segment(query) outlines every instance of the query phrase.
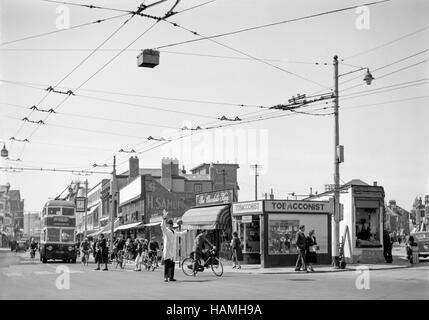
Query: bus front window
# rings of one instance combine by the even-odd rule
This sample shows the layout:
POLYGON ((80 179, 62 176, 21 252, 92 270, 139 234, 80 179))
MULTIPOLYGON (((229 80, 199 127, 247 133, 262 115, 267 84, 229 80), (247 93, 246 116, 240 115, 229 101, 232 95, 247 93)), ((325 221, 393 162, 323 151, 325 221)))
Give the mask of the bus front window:
POLYGON ((67 216, 74 216, 75 213, 74 208, 63 208, 62 211, 62 215, 67 216))
POLYGON ((60 240, 60 230, 58 229, 48 229, 47 236, 47 241, 50 242, 59 242, 60 240))
POLYGON ((60 215, 61 209, 61 208, 50 207, 49 209, 48 207, 48 215, 60 215))
POLYGON ((74 234, 74 230, 71 230, 63 229, 61 235, 61 242, 73 242, 74 234))

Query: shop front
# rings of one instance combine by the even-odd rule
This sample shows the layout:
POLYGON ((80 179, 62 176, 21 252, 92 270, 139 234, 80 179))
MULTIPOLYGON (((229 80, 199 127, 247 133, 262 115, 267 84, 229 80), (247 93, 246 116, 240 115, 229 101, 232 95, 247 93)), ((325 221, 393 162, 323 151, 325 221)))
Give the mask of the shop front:
POLYGON ((328 201, 263 200, 259 201, 233 203, 232 208, 232 219, 233 231, 237 232, 241 240, 243 248, 243 264, 259 264, 264 268, 286 266, 294 266, 297 259, 297 252, 295 240, 300 224, 306 226, 306 236, 310 230, 314 230, 319 248, 317 254, 318 264, 331 264, 331 224, 332 204, 328 201))
POLYGON ((181 218, 182 228, 191 230, 188 236, 184 238, 182 245, 183 256, 189 255, 192 251, 193 242, 199 230, 207 230, 208 234, 207 238, 212 244, 216 246, 219 257, 227 259, 231 258, 231 249, 230 244, 232 237, 232 233, 231 204, 234 198, 234 193, 232 189, 196 194, 196 206, 186 211, 181 218))

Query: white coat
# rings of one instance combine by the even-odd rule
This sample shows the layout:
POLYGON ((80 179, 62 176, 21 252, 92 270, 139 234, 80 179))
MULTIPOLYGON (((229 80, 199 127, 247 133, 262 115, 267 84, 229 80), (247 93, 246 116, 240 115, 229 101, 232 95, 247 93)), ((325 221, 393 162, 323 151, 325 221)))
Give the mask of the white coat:
POLYGON ((168 228, 166 226, 166 222, 164 218, 161 223, 161 229, 163 233, 163 259, 165 260, 170 259, 175 262, 176 250, 177 246, 176 244, 177 242, 177 238, 184 235, 188 230, 180 231, 172 231, 168 228))

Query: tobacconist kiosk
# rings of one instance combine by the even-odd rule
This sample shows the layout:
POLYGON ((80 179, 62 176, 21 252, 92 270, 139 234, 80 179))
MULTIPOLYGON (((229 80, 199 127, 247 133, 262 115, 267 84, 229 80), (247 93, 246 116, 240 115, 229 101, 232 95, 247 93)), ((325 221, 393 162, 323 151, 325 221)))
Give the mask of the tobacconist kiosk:
POLYGON ((262 200, 258 201, 233 203, 232 208, 232 218, 233 230, 238 232, 243 246, 243 264, 260 264, 263 268, 287 266, 295 265, 297 258, 297 252, 295 240, 300 225, 304 225, 306 236, 310 230, 314 230, 317 243, 319 247, 317 258, 319 264, 331 264, 332 259, 331 250, 331 218, 333 205, 328 201, 262 200))
MULTIPOLYGON (((384 263, 383 248, 383 232, 384 200, 385 196, 383 186, 378 186, 376 182, 370 185, 358 179, 354 179, 342 186, 340 193, 340 202, 343 208, 343 212, 340 223, 340 239, 344 239, 344 254, 347 263, 384 263)), ((328 197, 332 197, 332 192, 326 192, 313 197, 312 195, 311 200, 323 200, 328 197)))

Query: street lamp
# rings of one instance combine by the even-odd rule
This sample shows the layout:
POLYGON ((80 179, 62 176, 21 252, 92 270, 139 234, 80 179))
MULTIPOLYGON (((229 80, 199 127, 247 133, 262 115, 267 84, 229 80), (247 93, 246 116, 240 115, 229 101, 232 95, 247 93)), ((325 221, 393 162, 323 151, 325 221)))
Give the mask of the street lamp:
POLYGON ((5 144, 4 144, 2 149, 1 152, 1 157, 6 158, 8 157, 8 151, 5 146, 5 144))
MULTIPOLYGON (((340 268, 339 253, 339 247, 340 237, 339 233, 340 225, 340 171, 339 164, 344 161, 344 147, 339 144, 339 77, 365 69, 364 67, 339 75, 338 70, 338 57, 336 54, 333 59, 334 71, 334 114, 335 128, 334 132, 335 136, 334 157, 334 210, 332 224, 332 259, 334 268, 340 268)), ((363 80, 369 85, 371 84, 374 78, 369 71, 369 68, 366 68, 366 74, 363 80)))

